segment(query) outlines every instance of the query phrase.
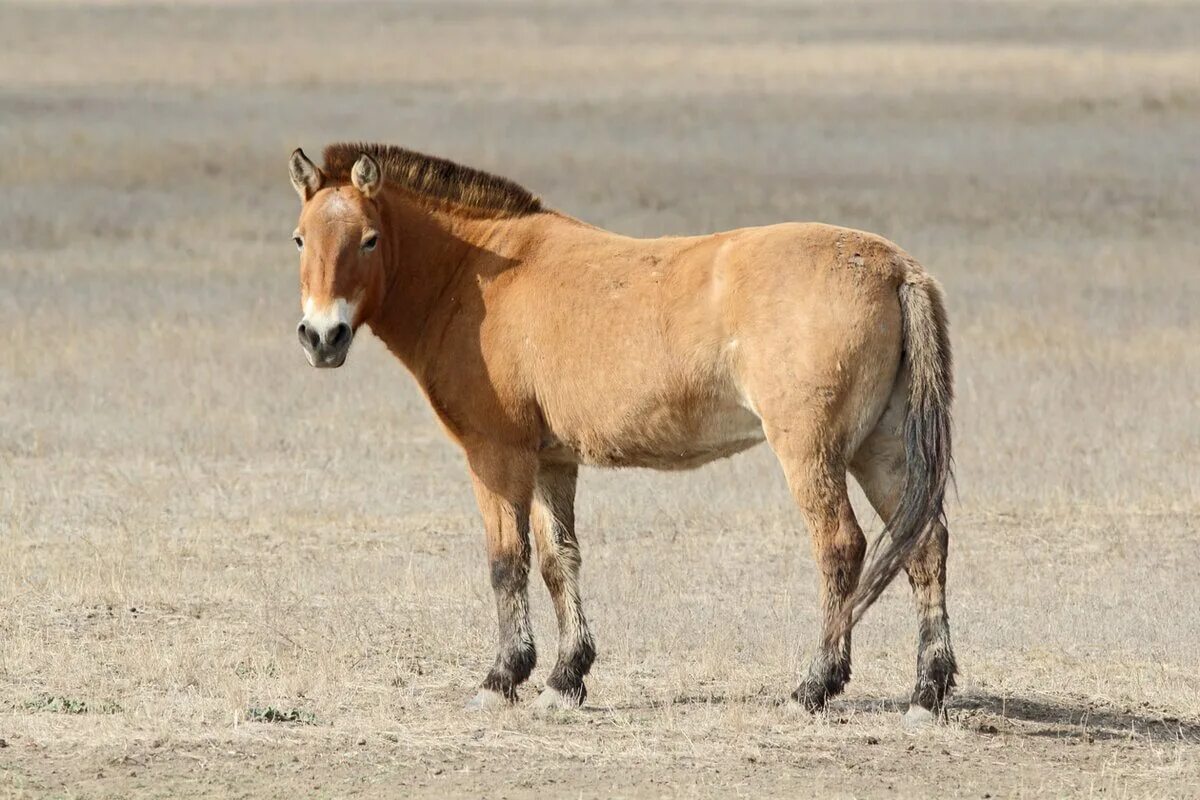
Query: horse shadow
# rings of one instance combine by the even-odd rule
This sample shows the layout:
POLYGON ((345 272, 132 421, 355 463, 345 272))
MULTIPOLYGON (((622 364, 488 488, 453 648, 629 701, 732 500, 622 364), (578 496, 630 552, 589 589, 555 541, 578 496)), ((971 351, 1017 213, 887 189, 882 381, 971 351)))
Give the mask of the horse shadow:
MULTIPOLYGON (((1034 697, 969 691, 954 695, 950 701, 946 718, 949 723, 985 735, 1008 735, 1095 740, 1128 740, 1159 743, 1200 743, 1200 719, 1187 718, 1170 710, 1157 710, 1144 703, 1142 707, 1110 706, 1077 697, 1034 697)), ((867 712, 887 712, 904 713, 908 701, 892 700, 844 700, 836 704, 843 709, 867 712)))
MULTIPOLYGON (((1139 708, 1109 706, 1076 697, 1055 698, 997 694, 972 690, 953 695, 946 716, 946 723, 983 735, 1006 735, 1094 740, 1125 740, 1158 743, 1179 743, 1200 744, 1200 719, 1186 717, 1169 710, 1154 710, 1146 704, 1139 708)), ((831 702, 824 714, 840 721, 852 714, 903 714, 908 704, 906 698, 843 698, 831 702)), ((664 705, 722 704, 783 705, 784 701, 758 693, 740 695, 702 694, 676 696, 664 705)))

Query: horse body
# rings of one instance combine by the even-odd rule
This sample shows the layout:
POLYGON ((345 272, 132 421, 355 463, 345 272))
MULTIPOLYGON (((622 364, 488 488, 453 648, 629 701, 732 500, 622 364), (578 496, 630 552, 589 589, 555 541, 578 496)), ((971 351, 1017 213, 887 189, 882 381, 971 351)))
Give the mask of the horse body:
MULTIPOLYGON (((462 284, 443 294, 444 302, 458 306, 477 291, 479 307, 459 311, 470 322, 437 339, 444 350, 431 359, 423 384, 455 388, 436 400, 455 436, 507 427, 524 432, 522 444, 558 461, 606 467, 690 468, 738 452, 766 439, 757 405, 803 390, 817 403, 850 380, 871 384, 855 401, 845 433, 847 456, 879 415, 893 385, 901 340, 897 288, 903 277, 900 252, 875 236, 825 225, 779 225, 697 237, 636 240, 588 227, 550 213, 524 234, 542 243, 503 262, 521 265, 496 274, 471 266, 458 278, 462 284), (477 398, 499 390, 510 392, 498 406, 480 409, 477 398), (878 246, 870 262, 858 253, 878 246), (861 364, 861 375, 848 375, 861 364)), ((381 310, 378 325, 388 329, 387 315, 408 313, 395 305, 381 310)))
POLYGON ((507 285, 496 288, 498 313, 484 325, 485 341, 500 358, 510 358, 535 407, 548 458, 596 466, 676 469, 691 467, 738 451, 762 440, 761 425, 741 394, 735 372, 736 340, 720 319, 720 309, 729 301, 718 292, 715 255, 723 248, 722 237, 638 241, 579 226, 552 215, 540 222, 546 242, 507 285))
POLYGON ((350 343, 337 325, 368 325, 413 372, 447 431, 466 453, 484 520, 500 625, 499 653, 476 703, 511 700, 536 661, 525 596, 533 530, 541 568, 559 617, 559 655, 539 704, 575 705, 587 694, 583 682, 595 652, 580 603, 573 507, 578 465, 690 469, 767 441, 777 455, 812 535, 821 576, 824 619, 816 657, 794 698, 815 710, 850 679, 850 627, 901 567, 908 569, 923 614, 915 711, 937 713, 955 677, 944 605, 945 528, 940 523, 942 494, 949 469, 949 350, 939 288, 913 259, 882 237, 823 224, 784 224, 699 236, 639 240, 611 233, 548 210, 517 186, 487 175, 393 148, 341 146, 326 152, 327 175, 297 152, 292 161, 293 182, 305 202, 297 237, 309 241, 302 261, 303 343, 314 366, 339 366, 350 343), (889 525, 890 536, 859 583, 867 545, 846 495, 846 471, 852 472, 889 525))

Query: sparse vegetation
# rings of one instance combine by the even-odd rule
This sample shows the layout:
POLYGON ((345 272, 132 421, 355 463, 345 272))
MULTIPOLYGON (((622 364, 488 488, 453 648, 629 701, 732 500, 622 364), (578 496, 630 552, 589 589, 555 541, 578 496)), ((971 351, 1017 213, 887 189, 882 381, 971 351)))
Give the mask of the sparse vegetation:
MULTIPOLYGON (((1197 797, 1200 781, 1200 229, 1195 132, 1200 129, 1200 7, 1173 2, 980 2, 955 12, 930 3, 627 4, 605 9, 554 3, 494 11, 487 4, 9 3, 0 8, 0 613, 0 791, 19 797, 356 796, 660 797, 737 796, 1197 797), (393 141, 507 175, 539 193, 548 205, 631 235, 697 232, 789 219, 819 219, 881 232, 911 250, 947 287, 956 357, 958 497, 951 500, 950 611, 962 676, 947 724, 916 735, 900 728, 897 713, 911 687, 915 626, 905 581, 898 580, 855 632, 854 680, 823 717, 781 708, 816 634, 816 581, 806 536, 773 457, 761 450, 686 476, 584 471, 579 491, 584 597, 600 650, 584 711, 539 719, 525 706, 476 717, 460 710, 493 658, 494 613, 477 513, 460 459, 396 361, 365 333, 341 372, 315 373, 297 347, 296 202, 285 168, 291 148, 357 138, 393 141)), ((540 659, 523 701, 535 695, 553 662, 555 624, 544 590, 531 591, 540 659)))
POLYGON ((77 714, 97 713, 106 714, 119 713, 122 709, 116 703, 89 703, 88 701, 61 696, 42 695, 25 703, 25 708, 32 711, 39 711, 52 713, 77 714))
POLYGON ((252 722, 285 723, 299 723, 314 726, 317 722, 315 715, 310 712, 294 709, 283 710, 268 706, 269 707, 252 707, 246 711, 245 720, 252 722))

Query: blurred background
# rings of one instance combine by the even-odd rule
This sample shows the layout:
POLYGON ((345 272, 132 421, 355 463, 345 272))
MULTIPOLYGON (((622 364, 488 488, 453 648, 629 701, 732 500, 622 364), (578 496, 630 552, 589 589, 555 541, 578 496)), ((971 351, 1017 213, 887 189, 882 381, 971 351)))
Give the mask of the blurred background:
MULTIPOLYGON (((870 792, 844 770, 858 739, 742 701, 786 694, 816 632, 816 585, 805 532, 766 448, 688 475, 587 472, 579 490, 585 597, 601 649, 591 692, 607 715, 546 730, 524 716, 474 738, 456 711, 490 660, 493 614, 479 527, 462 463, 404 370, 373 338, 361 337, 346 368, 322 374, 307 367, 295 337, 299 296, 287 154, 341 140, 375 140, 414 148, 511 177, 570 215, 633 236, 688 234, 796 219, 864 228, 897 241, 946 286, 957 366, 957 496, 951 505, 950 608, 964 673, 958 718, 930 744, 929 778, 959 786, 1059 793, 1104 785, 1134 793, 1195 788, 1200 707, 1200 314, 1200 4, 1162 1, 754 2, 0 3, 0 482, 0 732, 19 744, 8 788, 55 790, 86 779, 96 792, 132 793, 149 774, 190 785, 186 754, 221 747, 231 776, 253 756, 284 778, 339 791, 382 768, 413 791, 438 789, 432 769, 520 770, 501 755, 529 746, 569 788, 575 755, 632 795, 647 763, 693 788, 780 787, 780 765, 806 766, 804 786, 870 792), (300 710, 320 721, 282 743, 245 722, 266 706, 300 710), (1066 749, 1103 727, 1133 732, 1134 751, 1066 749), (93 772, 122 754, 142 764, 142 777, 93 772), (1002 769, 981 725, 1011 734, 1002 769), (55 697, 91 704, 92 714, 56 715, 55 697), (371 745, 354 757, 330 756, 359 739, 371 745), (577 744, 593 723, 614 728, 577 744)), ((863 623, 851 692, 834 713, 862 715, 884 732, 880 758, 911 745, 884 720, 910 686, 914 627, 901 580, 863 623)), ((544 664, 555 641, 548 602, 533 588, 544 664)), ((912 764, 871 767, 916 792, 912 764)), ((457 788, 488 788, 486 778, 459 777, 457 788)))

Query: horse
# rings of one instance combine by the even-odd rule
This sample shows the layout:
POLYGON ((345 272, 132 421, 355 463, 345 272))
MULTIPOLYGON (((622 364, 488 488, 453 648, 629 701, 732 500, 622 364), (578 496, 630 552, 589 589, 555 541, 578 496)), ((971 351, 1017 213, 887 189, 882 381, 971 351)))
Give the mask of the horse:
POLYGON ((300 252, 300 345, 313 368, 339 368, 364 324, 411 371, 445 431, 463 451, 482 519, 498 619, 498 654, 467 708, 486 709, 513 703, 537 661, 527 602, 532 539, 557 618, 557 659, 535 704, 539 710, 580 707, 597 650, 582 608, 574 504, 579 466, 690 469, 766 442, 776 456, 809 531, 819 573, 822 620, 814 656, 791 700, 814 713, 844 689, 850 677, 852 627, 903 567, 912 585, 919 618, 917 678, 905 719, 923 723, 942 715, 957 672, 945 603, 947 532, 942 505, 951 471, 952 367, 945 302, 939 283, 900 247, 875 234, 818 223, 784 223, 695 236, 637 239, 609 232, 552 209, 515 181, 389 144, 337 143, 326 147, 320 168, 298 148, 289 159, 289 175, 302 205, 293 240, 300 252), (886 527, 869 549, 847 492, 847 475, 853 475, 886 527))

